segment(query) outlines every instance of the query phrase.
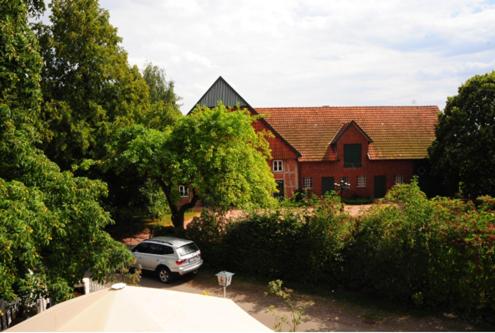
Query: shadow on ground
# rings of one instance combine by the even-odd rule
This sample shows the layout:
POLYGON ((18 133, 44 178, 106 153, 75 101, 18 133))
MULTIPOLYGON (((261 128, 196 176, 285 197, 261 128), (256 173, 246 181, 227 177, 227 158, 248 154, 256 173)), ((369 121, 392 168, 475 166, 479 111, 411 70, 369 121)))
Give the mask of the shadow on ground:
MULTIPOLYGON (((441 314, 421 313, 380 300, 374 300, 355 294, 329 290, 322 288, 318 293, 312 292, 296 293, 297 299, 301 302, 310 302, 314 304, 306 309, 306 321, 297 328, 301 331, 448 331, 462 331, 483 330, 484 328, 473 325, 450 314, 441 314)), ((227 296, 258 320, 273 330, 279 316, 290 316, 290 312, 278 298, 265 295, 268 281, 255 280, 241 276, 235 275, 232 284, 227 290, 227 296), (271 305, 275 305, 275 310, 271 312, 267 311, 271 305)), ((191 274, 179 278, 168 284, 164 284, 158 281, 153 273, 145 272, 139 285, 146 287, 175 290, 222 297, 224 293, 217 283, 214 271, 202 270, 196 275, 191 274)), ((289 326, 283 326, 283 330, 288 330, 289 326)))

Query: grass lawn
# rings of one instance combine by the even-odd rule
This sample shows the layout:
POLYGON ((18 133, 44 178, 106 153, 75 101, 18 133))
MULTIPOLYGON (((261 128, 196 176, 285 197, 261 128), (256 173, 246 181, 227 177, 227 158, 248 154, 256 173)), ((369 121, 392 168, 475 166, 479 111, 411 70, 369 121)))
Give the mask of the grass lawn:
MULTIPOLYGON (((158 236, 159 235, 165 235, 170 234, 170 230, 173 226, 171 219, 171 215, 168 214, 159 219, 147 219, 139 216, 135 216, 126 223, 121 223, 117 225, 112 225, 107 229, 114 239, 121 241, 129 245, 135 245, 144 239, 148 239, 152 235, 158 236)), ((185 223, 189 222, 192 218, 201 214, 200 210, 190 210, 185 213, 185 223)))
MULTIPOLYGON (((171 218, 171 214, 166 214, 165 216, 159 219, 155 219, 149 220, 145 222, 145 226, 156 226, 169 227, 173 227, 172 221, 171 218)), ((201 212, 202 211, 194 210, 190 210, 185 212, 184 221, 186 222, 190 220, 195 217, 200 216, 201 212)))

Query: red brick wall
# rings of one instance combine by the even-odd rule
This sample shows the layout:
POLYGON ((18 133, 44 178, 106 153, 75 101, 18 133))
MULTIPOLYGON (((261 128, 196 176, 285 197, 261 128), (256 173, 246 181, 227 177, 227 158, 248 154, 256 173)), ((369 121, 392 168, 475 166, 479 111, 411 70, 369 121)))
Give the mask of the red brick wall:
POLYGON ((388 189, 394 185, 394 179, 396 175, 403 175, 405 183, 411 180, 413 173, 413 161, 409 160, 391 160, 369 161, 366 157, 363 161, 363 166, 359 168, 343 168, 343 160, 334 162, 330 161, 322 162, 299 162, 300 182, 299 184, 302 189, 304 177, 312 177, 312 181, 313 185, 312 192, 321 196, 321 177, 334 177, 335 182, 339 182, 342 176, 347 176, 351 185, 350 189, 345 191, 344 194, 347 197, 359 196, 360 197, 371 197, 374 193, 374 176, 386 176, 386 185, 388 189), (357 176, 366 176, 366 188, 357 188, 357 176))
POLYGON ((335 147, 337 154, 337 161, 305 162, 299 162, 299 184, 302 189, 303 185, 303 177, 312 177, 313 186, 312 191, 316 194, 321 195, 322 190, 321 185, 321 177, 334 177, 335 182, 339 182, 342 176, 347 176, 351 185, 349 190, 344 191, 344 196, 349 197, 355 196, 364 197, 371 197, 374 193, 374 176, 386 176, 386 187, 388 189, 394 185, 394 179, 396 175, 402 175, 407 183, 413 175, 414 161, 410 160, 369 160, 367 156, 368 143, 367 140, 355 127, 351 126, 340 138, 335 147), (362 166, 354 168, 344 168, 344 144, 361 144, 362 166), (366 176, 366 188, 357 188, 357 176, 366 176))
POLYGON ((273 160, 270 160, 270 167, 274 176, 276 180, 284 180, 284 196, 289 197, 293 196, 294 192, 298 187, 298 163, 296 159, 289 159, 287 160, 283 160, 283 171, 279 172, 273 171, 273 163, 272 165, 273 160))
POLYGON ((293 159, 297 159, 297 155, 288 145, 267 127, 263 121, 257 120, 253 125, 256 131, 267 131, 273 134, 267 138, 271 149, 272 157, 274 159, 280 160, 293 159))
POLYGON ((296 153, 279 137, 269 129, 263 121, 259 120, 253 124, 256 131, 267 131, 273 134, 267 139, 271 150, 272 159, 269 162, 269 164, 275 179, 284 181, 284 193, 285 197, 291 197, 296 189, 298 188, 298 165, 296 153), (273 160, 283 160, 283 172, 273 172, 273 160))

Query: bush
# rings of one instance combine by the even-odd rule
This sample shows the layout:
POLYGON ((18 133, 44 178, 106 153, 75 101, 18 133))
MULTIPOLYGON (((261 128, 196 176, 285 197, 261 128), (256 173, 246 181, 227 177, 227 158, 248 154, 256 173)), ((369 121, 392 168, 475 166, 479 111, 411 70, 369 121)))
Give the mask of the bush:
POLYGON ((490 197, 477 198, 476 204, 455 199, 441 198, 427 199, 414 180, 411 184, 394 186, 386 196, 387 204, 374 206, 366 215, 359 218, 352 218, 344 213, 339 197, 333 194, 315 202, 315 206, 311 208, 281 208, 275 211, 253 213, 244 219, 232 222, 225 221, 217 215, 205 212, 188 227, 188 236, 197 242, 204 254, 205 261, 216 268, 268 278, 317 284, 328 287, 344 286, 349 289, 364 291, 416 305, 481 315, 495 312, 495 227, 494 200, 490 197))
POLYGON ((375 209, 361 219, 353 244, 348 246, 345 250, 346 265, 344 269, 347 274, 344 282, 350 288, 372 291, 391 298, 409 301, 417 305, 476 313, 495 311, 495 215, 488 209, 491 205, 481 205, 477 209, 473 203, 456 199, 438 198, 428 200, 415 181, 411 184, 396 186, 387 195, 390 205, 375 209))
POLYGON ((317 202, 317 206, 310 210, 301 208, 282 208, 275 211, 253 212, 246 218, 235 221, 224 221, 219 216, 207 211, 203 212, 201 217, 190 224, 187 230, 187 236, 197 242, 203 253, 206 262, 220 269, 226 269, 239 273, 241 272, 273 279, 282 279, 292 281, 307 281, 316 282, 326 280, 334 280, 335 270, 340 271, 335 264, 342 261, 339 254, 346 238, 342 234, 348 232, 349 220, 344 218, 340 199, 334 195, 330 195, 317 202))

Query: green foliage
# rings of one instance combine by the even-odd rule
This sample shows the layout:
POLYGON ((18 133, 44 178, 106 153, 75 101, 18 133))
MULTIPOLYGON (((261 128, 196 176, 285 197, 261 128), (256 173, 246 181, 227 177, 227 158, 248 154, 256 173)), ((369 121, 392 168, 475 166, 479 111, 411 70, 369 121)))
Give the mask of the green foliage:
POLYGON ((43 148, 46 154, 64 170, 72 170, 78 174, 105 181, 109 188, 109 195, 105 200, 105 204, 119 222, 129 223, 126 212, 133 211, 135 215, 154 217, 164 213, 163 207, 164 199, 157 191, 155 186, 149 184, 145 177, 136 176, 137 172, 133 166, 117 171, 101 165, 107 164, 108 148, 115 131, 139 123, 148 127, 162 129, 176 121, 181 115, 178 109, 177 101, 172 82, 166 82, 163 71, 149 63, 142 76, 136 66, 130 66, 115 27, 110 24, 108 11, 100 8, 97 0, 55 0, 50 3, 51 12, 49 25, 38 24, 37 29, 45 65, 43 69, 42 84, 44 100, 42 111, 42 119, 48 129, 43 134, 43 148))
POLYGON ((9 111, 17 124, 26 124, 23 129, 30 130, 28 134, 34 138, 42 128, 38 118, 41 93, 39 88, 40 72, 42 65, 40 54, 34 51, 38 48, 38 42, 27 23, 28 11, 34 14, 43 5, 43 1, 10 1, 2 0, 0 14, 0 107, 9 111))
POLYGON ((96 279, 101 281, 111 276, 117 271, 125 272, 132 259, 131 253, 122 245, 114 241, 102 229, 112 221, 99 203, 99 199, 107 194, 106 187, 102 182, 74 176, 69 172, 63 172, 38 149, 33 145, 38 141, 41 128, 39 117, 41 58, 38 53, 36 40, 28 25, 27 13, 37 14, 43 3, 34 1, 8 1, 5 7, 3 1, 0 13, 0 82, 2 87, 0 101, 0 299, 10 300, 20 298, 28 308, 36 297, 48 295, 56 302, 71 297, 74 284, 90 271, 96 279))
POLYGON ((113 157, 110 161, 109 167, 118 169, 132 167, 143 177, 151 180, 160 186, 168 202, 174 225, 179 231, 183 230, 183 217, 186 210, 192 208, 199 199, 204 204, 221 211, 234 207, 244 208, 270 206, 275 202, 271 194, 275 191, 275 182, 266 161, 269 155, 268 144, 251 126, 252 119, 247 112, 240 110, 231 113, 221 104, 212 109, 202 108, 187 117, 180 118, 175 125, 168 129, 161 131, 140 126, 135 126, 119 131, 112 146, 113 157), (189 201, 181 204, 178 189, 179 185, 187 185, 192 193, 189 201))
POLYGON ((439 121, 436 130, 436 138, 429 150, 430 159, 435 172, 443 181, 447 188, 447 193, 452 194, 460 190, 463 196, 472 199, 484 194, 495 196, 495 175, 493 171, 495 167, 495 71, 482 75, 476 75, 459 88, 457 95, 448 98, 444 112, 439 115, 439 121))
POLYGON ((118 271, 126 271, 132 260, 132 256, 123 245, 115 241, 104 231, 104 227, 113 222, 100 205, 98 199, 106 194, 106 186, 101 182, 73 176, 70 172, 62 172, 27 140, 23 132, 15 129, 13 123, 2 109, 0 133, 0 209, 0 244, 1 279, 4 283, 0 292, 0 298, 11 299, 18 297, 23 298, 49 294, 55 301, 68 298, 73 287, 89 269, 95 279, 102 281, 118 271))
POLYGON ((244 208, 272 206, 275 202, 272 195, 277 189, 267 162, 270 156, 268 142, 251 127, 253 119, 246 110, 229 111, 222 103, 213 109, 198 107, 193 114, 183 118, 173 129, 171 137, 171 149, 181 154, 179 159, 182 169, 180 175, 183 183, 188 184, 193 188, 204 203, 217 209, 225 210, 233 207, 244 208))
POLYGON ((472 202, 438 197, 430 200, 421 192, 416 179, 410 184, 397 185, 389 191, 386 198, 388 203, 375 206, 365 215, 359 218, 352 218, 342 212, 342 206, 338 197, 334 195, 322 200, 313 208, 284 208, 278 211, 254 213, 243 219, 229 222, 219 221, 213 215, 203 216, 188 226, 187 236, 199 243, 206 261, 217 268, 274 279, 311 283, 330 288, 345 287, 425 307, 456 311, 475 316, 481 316, 488 320, 495 309, 495 228, 494 199, 486 196, 478 199, 477 206, 472 202))
POLYGON ((254 212, 247 217, 239 220, 227 222, 212 214, 205 214, 188 225, 187 236, 197 242, 201 249, 206 263, 236 272, 294 281, 333 283, 340 272, 341 259, 339 252, 352 232, 352 225, 345 219, 346 215, 341 213, 341 206, 339 198, 334 195, 322 200, 315 209, 285 208, 275 211, 262 211, 254 212))
MULTIPOLYGON (((288 325, 291 332, 296 332, 298 327, 305 319, 305 312, 306 308, 312 304, 298 302, 293 295, 293 290, 283 286, 283 281, 278 279, 268 282, 268 290, 266 294, 273 295, 280 298, 284 304, 288 308, 290 313, 290 317, 284 316, 277 316, 277 320, 275 324, 275 331, 282 331, 284 325, 288 325)), ((270 312, 275 312, 275 306, 270 306, 268 310, 270 312)))
POLYGON ((143 72, 143 77, 147 84, 150 92, 150 103, 151 101, 150 111, 144 116, 146 117, 145 122, 148 127, 158 129, 162 129, 176 122, 180 118, 182 117, 182 113, 179 110, 178 102, 180 98, 174 93, 174 82, 167 82, 165 78, 165 74, 163 70, 149 63, 145 68, 143 72))
POLYGON ((56 0, 51 2, 50 25, 38 25, 38 33, 42 48, 42 54, 45 62, 42 84, 44 98, 43 119, 51 130, 45 141, 45 150, 50 158, 56 162, 64 169, 69 169, 74 164, 78 164, 85 158, 100 158, 105 155, 105 146, 114 127, 120 127, 143 121, 145 112, 149 109, 149 94, 147 86, 137 68, 129 66, 126 53, 120 46, 121 39, 116 30, 109 22, 109 15, 107 11, 100 8, 97 0, 56 0))
POLYGON ((433 307, 447 308, 467 312, 493 311, 495 307, 495 289, 493 285, 495 281, 495 217, 492 212, 476 208, 472 203, 454 199, 438 198, 427 200, 414 181, 411 185, 396 186, 388 195, 388 199, 395 203, 387 207, 376 209, 362 219, 353 244, 344 255, 348 263, 348 280, 353 287, 376 292, 389 297, 405 300, 410 299, 415 303, 433 307))

